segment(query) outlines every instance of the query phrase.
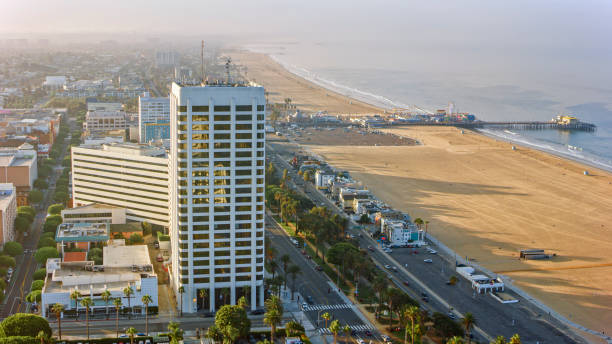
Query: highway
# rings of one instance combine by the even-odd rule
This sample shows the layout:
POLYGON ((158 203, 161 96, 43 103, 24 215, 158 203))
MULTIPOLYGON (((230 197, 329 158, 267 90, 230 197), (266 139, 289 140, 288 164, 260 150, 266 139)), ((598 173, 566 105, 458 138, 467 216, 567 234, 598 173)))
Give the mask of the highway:
MULTIPOLYGON (((450 286, 445 284, 454 273, 454 257, 447 257, 440 254, 435 255, 427 254, 425 249, 417 249, 417 255, 409 248, 394 249, 390 255, 377 248, 377 243, 365 231, 351 230, 361 248, 374 247, 374 251, 367 250, 376 265, 385 271, 395 285, 417 300, 421 300, 421 293, 426 293, 431 300, 426 303, 421 301, 422 307, 430 311, 445 314, 451 312, 459 319, 467 312, 472 312, 477 322, 474 333, 476 339, 490 341, 499 334, 509 338, 515 333, 519 333, 523 343, 584 343, 586 342, 562 324, 541 313, 528 302, 517 297, 521 302, 514 304, 501 304, 488 295, 475 295, 467 281, 460 277, 458 285, 450 286), (386 265, 395 266, 398 271, 392 272, 383 268, 386 265), (434 261, 429 264, 424 262, 425 257, 434 261)), ((309 183, 303 183, 288 162, 298 150, 286 144, 275 144, 268 142, 268 156, 277 165, 277 169, 287 169, 292 180, 299 182, 289 184, 306 195, 318 205, 324 204, 328 208, 338 213, 343 213, 334 203, 309 183)))

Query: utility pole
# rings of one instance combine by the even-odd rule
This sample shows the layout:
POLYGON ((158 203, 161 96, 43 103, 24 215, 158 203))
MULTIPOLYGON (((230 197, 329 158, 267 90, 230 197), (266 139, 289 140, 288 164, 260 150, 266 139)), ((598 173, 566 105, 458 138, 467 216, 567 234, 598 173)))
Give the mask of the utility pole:
POLYGON ((204 65, 204 40, 202 40, 201 43, 201 83, 203 86, 205 82, 204 65))

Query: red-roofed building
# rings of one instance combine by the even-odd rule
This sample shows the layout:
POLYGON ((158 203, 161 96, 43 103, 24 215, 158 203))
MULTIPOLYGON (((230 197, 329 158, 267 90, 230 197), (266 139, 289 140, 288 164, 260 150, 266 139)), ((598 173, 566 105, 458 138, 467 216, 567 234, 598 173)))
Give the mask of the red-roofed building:
POLYGON ((64 255, 63 262, 79 262, 86 261, 87 256, 87 252, 65 252, 64 255))

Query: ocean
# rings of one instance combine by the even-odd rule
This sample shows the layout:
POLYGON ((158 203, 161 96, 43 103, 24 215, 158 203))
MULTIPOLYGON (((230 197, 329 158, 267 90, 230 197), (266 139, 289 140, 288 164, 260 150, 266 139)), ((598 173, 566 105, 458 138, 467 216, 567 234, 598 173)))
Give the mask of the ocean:
POLYGON ((580 120, 596 124, 596 132, 572 132, 552 130, 482 130, 485 134, 575 160, 612 172, 612 83, 612 69, 608 67, 611 56, 596 56, 585 54, 550 55, 542 52, 465 50, 447 51, 438 47, 405 47, 382 42, 330 41, 326 42, 292 42, 248 45, 246 49, 267 54, 291 72, 324 87, 354 98, 385 108, 410 108, 415 105, 428 110, 445 109, 451 101, 457 111, 473 113, 478 119, 506 121, 519 120, 549 120, 559 114, 575 114, 580 120))

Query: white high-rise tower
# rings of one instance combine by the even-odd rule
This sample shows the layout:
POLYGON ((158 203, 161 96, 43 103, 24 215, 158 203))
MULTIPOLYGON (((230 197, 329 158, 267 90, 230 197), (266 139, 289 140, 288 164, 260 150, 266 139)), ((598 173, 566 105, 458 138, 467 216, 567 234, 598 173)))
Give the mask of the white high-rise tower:
POLYGON ((194 312, 198 309, 215 310, 224 304, 235 304, 242 295, 246 297, 252 309, 263 307, 264 247, 265 100, 263 86, 212 85, 200 86, 174 84, 170 96, 170 130, 171 134, 170 167, 170 227, 172 246, 172 284, 177 296, 182 298, 183 312, 194 312), (206 290, 206 298, 200 298, 202 288, 206 290), (178 293, 180 286, 184 288, 184 293, 178 293))

